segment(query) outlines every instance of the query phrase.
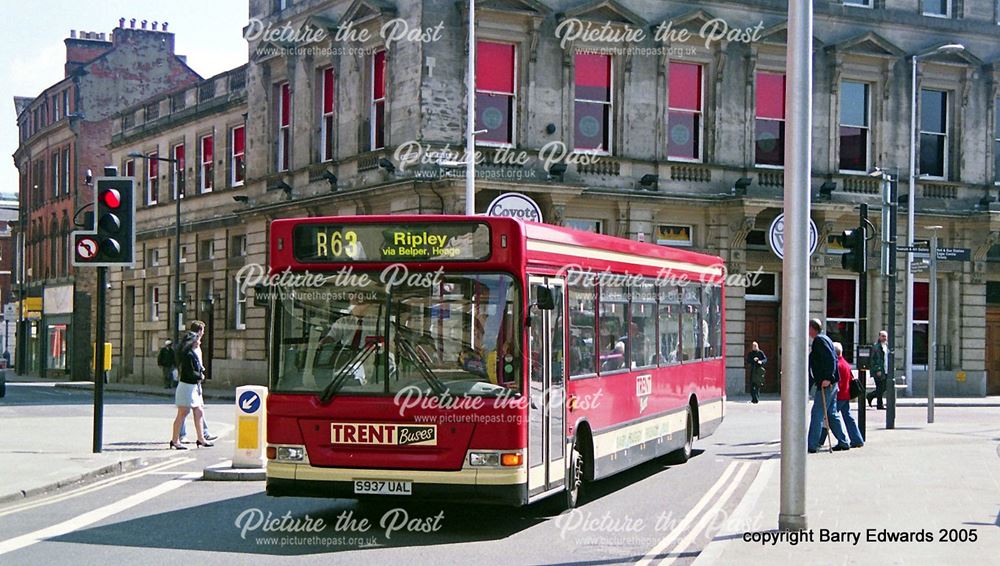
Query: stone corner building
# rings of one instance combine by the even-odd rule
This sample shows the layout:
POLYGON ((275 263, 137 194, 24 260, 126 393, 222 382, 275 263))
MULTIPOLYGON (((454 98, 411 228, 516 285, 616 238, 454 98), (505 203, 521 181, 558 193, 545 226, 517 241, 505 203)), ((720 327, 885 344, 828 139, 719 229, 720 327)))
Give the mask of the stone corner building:
MULTIPOLYGON (((1000 246, 1000 210, 995 201, 1000 173, 1000 20, 994 0, 844 0, 816 2, 813 171, 811 187, 783 188, 785 1, 715 2, 702 8, 686 2, 487 0, 477 3, 477 142, 484 161, 478 168, 476 211, 508 190, 528 194, 542 206, 545 222, 719 254, 732 274, 760 273, 753 286, 727 288, 727 391, 745 391, 744 355, 749 341, 759 341, 771 360, 765 391, 778 389, 782 264, 767 246, 767 229, 780 211, 783 190, 811 190, 819 239, 811 264, 812 315, 822 318, 853 360, 856 345, 872 341, 885 320, 885 304, 898 301, 896 337, 903 337, 903 292, 891 298, 876 268, 867 273, 869 335, 859 336, 858 276, 843 270, 833 236, 857 224, 857 205, 867 203, 880 238, 881 186, 868 172, 877 167, 901 170, 900 193, 909 181, 910 58, 946 43, 963 43, 964 52, 923 58, 918 77, 919 177, 916 181, 917 226, 942 225, 942 246, 970 248, 973 261, 941 263, 938 392, 977 395, 1000 389, 1000 246), (544 160, 561 148, 576 152, 564 169, 544 160), (567 34, 575 26, 589 33, 567 34)), ((465 207, 462 175, 435 161, 409 159, 433 151, 462 160, 467 52, 464 3, 447 0, 249 0, 249 16, 272 28, 324 30, 327 37, 249 38, 249 65, 117 114, 110 151, 116 164, 131 152, 175 157, 181 147, 183 166, 146 159, 132 165, 141 192, 140 264, 113 278, 111 332, 123 332, 119 379, 156 381, 155 349, 173 333, 171 308, 184 308, 184 317, 212 315, 214 377, 227 384, 262 383, 266 377, 267 314, 235 286, 235 274, 244 264, 267 263, 268 225, 273 218, 344 214, 461 213, 465 207), (173 278, 173 194, 183 184, 180 294, 173 278), (416 31, 392 42, 383 31, 416 31)), ((927 274, 916 275, 914 345, 901 345, 898 357, 913 355, 918 394, 927 357, 927 274)))

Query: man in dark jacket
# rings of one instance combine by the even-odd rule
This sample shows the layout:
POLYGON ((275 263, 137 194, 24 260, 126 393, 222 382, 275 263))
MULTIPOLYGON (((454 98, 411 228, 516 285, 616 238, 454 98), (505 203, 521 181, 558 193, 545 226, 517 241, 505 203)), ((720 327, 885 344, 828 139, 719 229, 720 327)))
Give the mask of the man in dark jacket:
POLYGON ((171 340, 166 340, 165 344, 160 350, 157 357, 157 363, 163 373, 164 387, 168 389, 176 386, 178 379, 177 373, 176 358, 171 340))
POLYGON ((809 321, 809 333, 812 343, 809 356, 810 386, 814 388, 810 425, 808 431, 808 452, 813 453, 818 450, 822 431, 828 418, 831 431, 838 443, 834 450, 846 450, 850 448, 836 403, 839 379, 837 371, 837 358, 832 341, 822 333, 822 324, 817 318, 809 321))
POLYGON ((751 351, 747 354, 746 361, 750 374, 750 380, 752 403, 756 404, 760 401, 758 397, 760 388, 763 384, 765 379, 765 366, 767 362, 767 357, 759 347, 758 343, 755 340, 752 344, 751 351))
POLYGON ((876 387, 875 391, 869 393, 866 395, 868 406, 871 406, 872 400, 877 398, 877 410, 884 410, 883 396, 886 388, 886 379, 888 372, 888 355, 887 332, 882 330, 879 334, 878 341, 871 346, 870 363, 870 368, 876 387))

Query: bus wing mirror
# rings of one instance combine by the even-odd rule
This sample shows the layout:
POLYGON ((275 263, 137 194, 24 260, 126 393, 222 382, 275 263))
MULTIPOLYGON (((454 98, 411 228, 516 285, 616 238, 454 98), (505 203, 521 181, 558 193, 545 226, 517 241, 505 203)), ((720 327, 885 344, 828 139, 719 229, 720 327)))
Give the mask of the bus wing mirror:
POLYGON ((555 299, 553 289, 547 286, 541 286, 537 288, 537 307, 541 310, 555 310, 555 299))

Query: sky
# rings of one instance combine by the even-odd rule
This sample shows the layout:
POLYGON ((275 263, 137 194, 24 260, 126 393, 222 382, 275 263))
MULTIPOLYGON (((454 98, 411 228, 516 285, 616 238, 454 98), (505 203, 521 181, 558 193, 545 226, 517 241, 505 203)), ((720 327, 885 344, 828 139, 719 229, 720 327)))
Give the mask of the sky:
POLYGON ((138 27, 141 20, 169 22, 169 30, 175 34, 176 53, 187 56, 187 64, 205 78, 247 62, 247 48, 241 32, 248 19, 248 0, 0 0, 0 38, 4 43, 0 57, 0 193, 17 193, 18 175, 11 156, 19 144, 13 100, 15 96, 36 96, 49 86, 62 79, 65 56, 64 40, 71 30, 109 33, 117 26, 120 18, 136 18, 138 27))

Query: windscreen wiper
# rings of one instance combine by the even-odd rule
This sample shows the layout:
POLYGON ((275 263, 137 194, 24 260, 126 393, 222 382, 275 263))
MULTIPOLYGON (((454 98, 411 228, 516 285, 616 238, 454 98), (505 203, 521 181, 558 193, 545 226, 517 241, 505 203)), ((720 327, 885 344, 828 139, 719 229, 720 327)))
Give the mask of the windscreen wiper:
POLYGON ((412 329, 404 328, 397 320, 394 324, 397 331, 396 337, 398 350, 413 362, 422 378, 426 381, 429 387, 438 395, 444 395, 448 393, 448 389, 421 356, 409 339, 403 337, 404 332, 412 334, 416 334, 412 329))
POLYGON ((354 374, 367 360, 377 349, 378 342, 372 341, 365 344, 363 348, 357 351, 339 371, 321 393, 319 397, 322 404, 327 404, 337 393, 346 381, 347 376, 354 374))

